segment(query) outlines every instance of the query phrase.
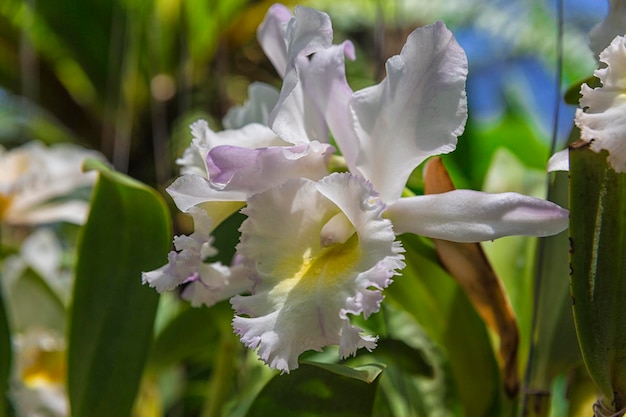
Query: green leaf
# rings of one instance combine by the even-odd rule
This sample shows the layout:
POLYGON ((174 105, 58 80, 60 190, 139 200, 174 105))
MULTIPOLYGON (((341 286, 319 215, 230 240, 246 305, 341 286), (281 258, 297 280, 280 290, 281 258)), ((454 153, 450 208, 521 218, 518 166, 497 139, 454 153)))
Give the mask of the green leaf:
POLYGON ((404 246, 407 265, 403 272, 386 291, 387 295, 415 318, 436 344, 442 348, 447 355, 458 395, 466 416, 478 417, 482 416, 503 415, 499 410, 499 400, 502 389, 500 374, 491 343, 484 323, 480 318, 457 283, 437 264, 424 255, 433 250, 424 244, 419 237, 407 234, 400 236, 404 246))
POLYGON ((358 417, 371 416, 374 404, 378 382, 377 378, 384 368, 380 365, 366 365, 354 368, 339 365, 303 362, 298 369, 286 375, 276 375, 261 391, 248 412, 247 417, 276 416, 305 417, 321 416, 330 417, 358 417))
POLYGON ((6 311, 4 304, 4 298, 2 292, 2 288, 0 285, 0 417, 3 417, 7 415, 8 409, 6 394, 9 384, 9 378, 11 366, 12 354, 10 335, 10 331, 6 311))
POLYGON ((433 378, 435 373, 433 366, 427 360, 425 353, 408 345, 404 341, 386 338, 379 340, 376 348, 375 355, 384 359, 386 363, 392 363, 397 367, 405 372, 427 378, 433 378))
POLYGON ((229 302, 222 302, 210 308, 203 307, 197 308, 188 307, 172 320, 158 335, 152 347, 148 363, 151 368, 159 369, 179 363, 188 358, 201 353, 209 356, 217 347, 217 343, 220 338, 220 331, 225 331, 219 327, 228 326, 228 331, 232 333, 230 326, 233 314, 229 302))
MULTIPOLYGON (((569 245, 567 233, 565 231, 557 235, 544 238, 540 244, 539 249, 542 253, 538 258, 541 277, 538 292, 536 327, 534 331, 534 352, 530 366, 531 377, 529 391, 545 393, 553 384, 554 378, 581 362, 580 352, 577 342, 571 307, 571 299, 567 277, 569 273, 569 245)), ((566 208, 568 207, 568 172, 557 172, 548 199, 566 208)))
POLYGON ((376 362, 385 363, 386 369, 381 378, 378 398, 376 404, 377 416, 406 416, 423 417, 437 415, 462 416, 462 411, 453 382, 449 363, 443 351, 431 339, 424 330, 408 312, 400 310, 393 303, 387 302, 382 305, 387 326, 388 336, 395 339, 379 339, 377 348, 369 355, 362 355, 362 359, 366 361, 369 356, 376 358, 376 362), (398 343, 388 344, 385 340, 391 340, 398 343), (396 345, 400 342, 404 347, 396 345))
POLYGON ((608 164, 606 152, 594 153, 587 147, 570 150, 570 199, 571 287, 575 322, 582 355, 589 373, 603 395, 605 405, 615 407, 615 412, 626 406, 626 271, 626 173, 617 174, 608 164))
POLYGON ((139 384, 151 342, 154 318, 159 296, 153 289, 141 285, 141 272, 156 268, 165 261, 171 238, 169 213, 161 197, 152 189, 128 177, 112 171, 99 161, 85 162, 86 169, 97 169, 101 174, 92 196, 90 216, 79 237, 73 305, 70 318, 68 365, 68 390, 73 417, 129 416, 139 384))

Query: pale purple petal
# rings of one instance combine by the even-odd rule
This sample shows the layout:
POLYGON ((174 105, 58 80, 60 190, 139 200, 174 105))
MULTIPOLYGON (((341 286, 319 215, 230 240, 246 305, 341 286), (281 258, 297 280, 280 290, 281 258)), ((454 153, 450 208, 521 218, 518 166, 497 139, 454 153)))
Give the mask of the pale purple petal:
POLYGON ((283 141, 267 126, 257 123, 250 123, 238 129, 227 130, 216 132, 211 129, 205 120, 201 119, 193 123, 190 127, 193 138, 189 147, 185 149, 182 157, 177 159, 176 162, 181 168, 181 175, 198 175, 208 179, 207 168, 205 164, 206 156, 211 149, 217 146, 229 145, 252 148, 288 145, 283 141))
POLYGON ((223 146, 215 148, 209 152, 207 159, 212 186, 217 189, 223 190, 244 191, 250 194, 262 191, 271 187, 282 183, 290 178, 301 178, 320 179, 328 173, 327 166, 328 160, 335 150, 331 145, 312 142, 311 143, 287 147, 271 147, 259 149, 249 149, 230 146, 223 146))
POLYGON ((475 242, 491 240, 505 236, 515 235, 546 236, 557 234, 568 227, 568 211, 551 202, 515 193, 492 194, 469 190, 456 190, 447 193, 401 198, 387 209, 385 216, 393 222, 395 233, 413 233, 428 237, 459 242, 475 242))
POLYGON ((456 146, 457 138, 463 131, 467 115, 465 87, 467 72, 467 60, 464 52, 451 33, 441 21, 416 30, 409 37, 400 54, 389 59, 386 66, 387 76, 380 84, 356 92, 352 106, 361 149, 357 162, 357 169, 373 183, 385 202, 390 203, 399 198, 410 174, 414 168, 430 156, 451 152, 456 146))
POLYGON ((306 179, 294 179, 250 198, 248 205, 243 211, 248 217, 241 226, 242 237, 238 250, 255 274, 251 277, 255 283, 251 296, 236 296, 230 301, 238 314, 233 321, 233 327, 245 345, 258 351, 259 358, 272 367, 286 373, 298 367, 297 357, 306 350, 320 350, 327 345, 339 345, 341 357, 350 356, 360 347, 375 348, 375 337, 362 335, 362 330, 350 323, 349 315, 363 314, 365 317, 378 310, 383 297, 381 292, 390 282, 396 270, 403 267, 402 248, 397 244, 390 222, 381 218, 384 206, 370 185, 361 178, 346 174, 332 174, 317 182, 306 179), (351 233, 345 233, 345 221, 336 220, 344 215, 352 227, 351 233), (324 239, 323 234, 344 236, 340 239, 324 239), (341 229, 336 234, 329 230, 334 227, 341 229))

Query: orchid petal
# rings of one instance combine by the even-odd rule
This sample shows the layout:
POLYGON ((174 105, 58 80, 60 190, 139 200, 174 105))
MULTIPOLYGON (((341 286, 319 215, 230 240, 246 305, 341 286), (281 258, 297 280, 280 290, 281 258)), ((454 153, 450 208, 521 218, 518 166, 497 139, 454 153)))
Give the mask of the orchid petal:
POLYGON ((228 299, 235 295, 245 293, 251 291, 252 281, 248 279, 248 272, 244 265, 236 265, 229 268, 219 263, 201 264, 199 270, 199 274, 190 281, 181 293, 181 297, 190 302, 192 307, 198 307, 202 305, 209 307, 222 300, 228 299))
POLYGON ((239 252, 255 272, 253 294, 249 296, 236 296, 230 300, 238 315, 233 321, 233 327, 245 345, 257 349, 261 359, 273 368, 286 372, 298 367, 297 357, 308 349, 320 350, 325 345, 338 344, 342 358, 351 355, 360 347, 375 348, 375 337, 361 335, 362 330, 350 324, 348 314, 362 314, 366 317, 377 310, 383 297, 381 290, 389 284, 396 269, 403 267, 401 248, 395 239, 391 224, 380 216, 385 207, 367 182, 349 174, 333 174, 317 182, 306 179, 294 179, 250 198, 247 207, 243 211, 248 217, 241 226, 242 235, 239 252), (346 242, 324 247, 319 236, 323 230, 328 231, 327 224, 341 212, 351 221, 353 233, 346 242))
POLYGON ((248 99, 243 106, 234 107, 229 110, 222 121, 225 128, 230 129, 236 129, 241 128, 251 123, 257 123, 263 125, 268 125, 269 114, 276 104, 279 97, 279 91, 274 87, 268 84, 257 82, 253 82, 248 88, 248 99))
POLYGON ((327 174, 327 162, 334 150, 331 145, 312 142, 309 144, 305 144, 288 147, 271 147, 259 149, 249 149, 230 146, 222 146, 212 149, 207 157, 211 185, 216 189, 223 190, 244 191, 252 194, 282 183, 291 178, 301 178, 319 179, 327 174))
POLYGON ((412 170, 430 156, 450 152, 455 149, 457 138, 463 131, 467 116, 465 86, 467 71, 467 60, 463 50, 443 23, 439 22, 416 30, 410 35, 400 54, 389 59, 386 66, 387 76, 380 84, 356 92, 352 105, 361 152, 357 160, 357 169, 373 183, 385 202, 391 203, 398 199, 412 170))
POLYGON ((237 264, 230 268, 218 262, 212 263, 205 263, 206 259, 216 255, 217 251, 212 245, 213 239, 209 234, 212 222, 205 211, 195 206, 189 212, 194 220, 194 231, 190 236, 183 235, 174 237, 175 251, 169 252, 168 263, 160 268, 142 274, 142 282, 154 288, 159 292, 169 291, 181 285, 186 285, 181 294, 182 298, 188 300, 194 308, 203 305, 210 306, 233 295, 250 291, 252 283, 247 277, 247 272, 242 264, 237 264))
POLYGON ((281 4, 274 4, 269 9, 263 21, 257 31, 257 38, 261 47, 281 78, 285 75, 287 68, 287 50, 285 34, 287 24, 292 17, 292 13, 288 8, 281 4))
POLYGON ((242 128, 215 132, 211 129, 206 121, 201 119, 191 124, 190 128, 193 138, 189 147, 185 149, 183 156, 176 161, 181 168, 181 175, 195 175, 208 179, 209 175, 207 170, 206 161, 207 156, 211 149, 220 146, 230 145, 247 148, 259 148, 271 146, 284 146, 289 144, 281 139, 268 127, 258 123, 251 123, 244 126, 242 128))
POLYGON ((290 68, 294 66, 297 57, 310 55, 331 45, 333 33, 330 17, 326 13, 306 7, 299 6, 295 8, 295 17, 284 5, 274 4, 268 11, 264 20, 257 31, 257 37, 262 48, 274 66, 279 75, 284 78, 290 68))
POLYGON ((207 179, 196 175, 183 175, 175 180, 167 189, 168 195, 169 193, 179 210, 185 212, 189 212, 195 207, 200 207, 206 212, 212 220, 212 227, 215 228, 231 215, 244 206, 247 196, 246 192, 236 191, 222 191, 213 189, 207 179))
POLYGON ((207 179, 196 175, 183 175, 175 180, 167 189, 168 195, 169 193, 176 205, 181 211, 186 212, 191 208, 202 203, 217 201, 245 202, 247 198, 247 193, 240 191, 222 191, 213 189, 207 179))
POLYGON ((556 234, 566 229, 568 225, 568 211, 551 202, 515 193, 492 194, 469 190, 457 190, 439 194, 402 198, 388 208, 384 215, 393 222, 396 233, 413 233, 428 237, 458 242, 474 242, 492 240, 500 237, 513 235, 546 236, 556 234))
POLYGON ((548 172, 561 171, 569 171, 569 149, 565 149, 558 152, 551 156, 549 160, 548 159, 547 170, 548 172))
POLYGON ((306 73, 310 64, 308 58, 300 56, 285 77, 277 104, 269 116, 269 123, 273 131, 286 141, 295 144, 301 144, 316 140, 322 142, 328 142, 327 128, 322 113, 318 107, 312 100, 311 96, 305 92, 300 77, 306 73))
POLYGON ((592 150, 598 152, 604 149, 609 152, 608 161, 617 172, 626 172, 626 37, 618 36, 612 42, 600 55, 600 61, 606 63, 607 67, 595 71, 595 75, 602 81, 602 87, 592 89, 584 83, 581 89, 582 97, 580 101, 581 109, 577 109, 575 122, 581 131, 581 139, 589 143, 592 150))
POLYGON ((300 6, 295 7, 295 17, 288 22, 286 31, 287 45, 287 59, 288 65, 293 65, 297 57, 311 55, 332 45, 333 33, 331 20, 328 14, 311 8, 300 6))
POLYGON ((194 222, 194 232, 188 236, 184 235, 175 237, 174 240, 175 251, 171 251, 168 256, 168 264, 158 269, 148 272, 142 273, 142 282, 154 288, 159 292, 169 291, 180 285, 200 273, 199 268, 203 263, 204 260, 203 255, 210 254, 216 254, 216 250, 211 245, 213 240, 209 235, 211 220, 203 210, 194 207, 189 212, 193 218, 194 222))
POLYGON ((287 45, 287 67, 283 77, 284 79, 277 105, 269 116, 269 126, 283 139, 294 144, 300 144, 316 140, 322 142, 328 142, 327 128, 321 112, 303 88, 301 77, 305 77, 310 63, 308 56, 322 51, 332 46, 333 33, 330 18, 327 14, 310 8, 300 6, 295 8, 295 17, 289 21, 285 34, 287 45))
POLYGON ((347 82, 345 72, 345 56, 354 61, 355 57, 354 45, 347 41, 339 45, 334 45, 315 54, 312 58, 303 80, 304 89, 321 111, 351 171, 357 170, 355 164, 359 149, 359 143, 355 133, 349 104, 352 98, 353 92, 347 82))

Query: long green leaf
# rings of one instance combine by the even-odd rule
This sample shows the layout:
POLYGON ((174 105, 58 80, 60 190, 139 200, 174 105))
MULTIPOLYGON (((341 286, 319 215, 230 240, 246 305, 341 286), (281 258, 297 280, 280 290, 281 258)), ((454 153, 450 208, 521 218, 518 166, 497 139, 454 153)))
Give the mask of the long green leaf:
POLYGON ((499 369, 484 322, 480 318, 457 283, 438 265, 424 255, 429 248, 415 235, 402 235, 401 239, 406 250, 407 265, 403 272, 386 291, 387 295, 415 318, 428 334, 445 352, 449 361, 458 395, 466 416, 476 417, 498 415, 505 415, 499 410, 502 387, 499 369))
POLYGON ((76 279, 70 322, 68 369, 68 389, 73 417, 129 416, 131 411, 151 342, 154 318, 159 296, 154 290, 141 285, 141 272, 158 267, 166 258, 171 238, 169 214, 160 196, 147 186, 112 171, 97 161, 89 161, 85 167, 100 171, 100 178, 94 190, 90 216, 79 237, 76 279))
MULTIPOLYGON (((581 362, 580 352, 577 343, 571 307, 571 301, 568 278, 569 270, 569 246, 567 233, 563 232, 557 235, 545 238, 540 247, 543 252, 541 267, 541 278, 537 310, 536 328, 534 334, 534 353, 530 367, 531 376, 529 389, 530 393, 539 392, 541 396, 550 391, 554 378, 581 362)), ((568 207, 567 172, 558 172, 551 190, 549 199, 564 207, 568 207)))
POLYGON ((300 368, 287 375, 276 375, 262 390, 248 412, 247 417, 284 416, 296 417, 313 416, 338 417, 363 417, 372 415, 378 380, 377 378, 382 371, 382 367, 378 365, 367 365, 356 368, 351 368, 339 365, 314 363, 301 363, 300 368))
POLYGON ((571 287, 575 322, 582 355, 589 373, 604 397, 604 405, 617 411, 626 406, 626 191, 626 174, 617 174, 606 162, 606 152, 597 154, 586 148, 570 149, 570 199, 571 287))

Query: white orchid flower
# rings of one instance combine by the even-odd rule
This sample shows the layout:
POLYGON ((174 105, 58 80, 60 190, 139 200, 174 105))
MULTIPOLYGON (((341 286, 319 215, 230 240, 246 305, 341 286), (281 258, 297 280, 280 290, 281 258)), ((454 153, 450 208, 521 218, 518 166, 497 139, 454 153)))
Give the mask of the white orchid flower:
MULTIPOLYGON (((362 330, 350 324, 349 314, 366 316, 378 310, 383 290, 403 265, 400 247, 393 235, 408 232, 430 237, 465 242, 483 241, 514 234, 542 236, 558 233, 567 227, 567 211, 549 202, 513 193, 493 194, 464 190, 435 195, 400 198, 410 173, 428 157, 453 151, 466 121, 465 78, 468 70, 465 54, 442 22, 412 32, 401 53, 387 61, 387 78, 378 85, 353 93, 345 79, 344 56, 353 57, 354 47, 348 42, 319 49, 302 64, 288 68, 277 106, 269 116, 273 130, 295 142, 308 140, 307 124, 300 116, 311 101, 321 112, 346 160, 350 173, 330 175, 318 181, 294 180, 251 197, 244 212, 248 217, 241 227, 242 237, 238 250, 250 265, 255 283, 252 296, 237 295, 231 301, 237 313, 233 325, 245 345, 258 349, 259 357, 272 367, 287 372, 296 368, 298 355, 309 349, 318 350, 329 344, 339 344, 341 357, 349 356, 361 347, 373 349, 375 338, 361 334, 362 330), (292 100, 296 90, 298 99, 292 100)), ((299 16, 321 13, 298 7, 287 28, 297 25, 299 16)), ((322 16, 311 21, 325 21, 322 16)))
MULTIPOLYGON (((191 214, 195 221, 194 232, 191 236, 179 236, 174 239, 175 250, 170 253, 168 263, 159 269, 143 274, 143 281, 162 293, 184 283, 188 284, 183 291, 183 297, 208 306, 250 288, 251 282, 246 279, 247 287, 239 281, 244 275, 243 264, 230 268, 220 264, 203 262, 208 258, 200 255, 200 245, 208 245, 210 232, 224 220, 243 207, 252 195, 283 183, 291 178, 321 179, 328 174, 328 161, 335 149, 330 144, 308 139, 292 141, 284 140, 268 127, 271 111, 279 99, 279 92, 272 87, 258 82, 249 86, 249 99, 247 103, 228 112, 222 122, 228 129, 215 133, 203 119, 191 124, 192 142, 177 162, 181 167, 181 175, 167 190, 180 210, 191 214)), ((328 17, 303 28, 299 25, 287 25, 292 14, 284 6, 276 5, 271 8, 265 23, 259 27, 259 39, 281 75, 294 66, 298 55, 312 53, 332 40, 332 32, 319 36, 322 26, 331 27, 328 17), (275 36, 266 37, 266 31, 273 31, 275 36), (293 39, 292 43, 287 43, 286 38, 293 39), (270 44, 278 39, 277 45, 270 44)), ((321 114, 317 112, 317 122, 322 124, 321 114)), ((328 130, 323 124, 316 130, 328 130)), ((305 17, 301 22, 309 22, 305 17)), ((311 103, 309 110, 314 110, 311 103)))
POLYGON ((593 151, 598 152, 604 149, 609 152, 608 163, 618 172, 626 172, 626 36, 616 36, 609 46, 600 53, 599 58, 606 66, 595 71, 594 75, 601 80, 602 86, 594 89, 585 84, 581 88, 580 108, 576 110, 575 122, 581 131, 581 139, 585 140, 593 151))
MULTIPOLYGON (((181 210, 223 202, 232 195, 245 209, 238 251, 253 283, 250 295, 237 295, 230 300, 237 314, 232 325, 244 344, 258 351, 260 358, 273 368, 288 372, 298 367, 298 356, 308 349, 318 350, 327 345, 338 344, 341 358, 351 355, 359 348, 373 349, 377 340, 349 322, 351 314, 367 316, 379 310, 383 290, 403 266, 403 251, 395 236, 406 232, 467 243, 516 234, 542 236, 558 233, 567 227, 567 211, 549 202, 513 193, 489 194, 465 189, 436 195, 401 198, 408 177, 415 168, 431 156, 453 151, 467 119, 465 88, 467 65, 465 54, 442 22, 413 31, 401 53, 387 61, 387 76, 380 84, 353 93, 345 78, 345 57, 354 59, 354 47, 349 41, 333 46, 330 19, 325 13, 303 7, 296 8, 294 17, 282 4, 271 7, 258 32, 260 43, 284 81, 275 107, 268 116, 267 124, 283 143, 263 147, 243 146, 234 141, 229 145, 200 147, 206 177, 182 175, 169 190, 181 210), (330 129, 350 172, 327 175, 328 154, 334 149, 326 143, 330 129), (304 159, 312 152, 318 158, 304 159)), ((228 141, 232 132, 221 134, 228 141)), ((217 211, 218 222, 223 214, 217 211)))
MULTIPOLYGON (((575 124, 580 130, 580 140, 589 144, 589 148, 595 152, 608 151, 608 162, 616 172, 626 172, 626 36, 616 36, 609 45, 599 54, 599 60, 606 65, 602 68, 595 70, 594 74, 600 81, 602 85, 596 88, 592 88, 585 84, 581 86, 580 108, 576 109, 575 124)), ((553 155, 548 162, 548 171, 569 171, 569 148, 553 155)))
POLYGON ((61 221, 81 224, 85 221, 89 204, 84 200, 74 199, 54 201, 58 198, 65 196, 80 187, 92 185, 96 178, 95 173, 83 173, 81 168, 84 160, 89 157, 101 158, 100 154, 71 144, 60 144, 47 147, 38 142, 31 142, 8 151, 0 146, 0 223, 11 225, 35 225, 61 221))

